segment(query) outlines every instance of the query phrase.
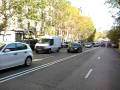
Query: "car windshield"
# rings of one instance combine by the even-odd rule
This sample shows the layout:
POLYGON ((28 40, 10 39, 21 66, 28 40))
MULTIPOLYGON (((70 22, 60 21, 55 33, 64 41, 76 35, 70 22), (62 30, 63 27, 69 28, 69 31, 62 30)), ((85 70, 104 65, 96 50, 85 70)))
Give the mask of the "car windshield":
POLYGON ((50 41, 50 39, 43 39, 39 40, 39 43, 49 43, 50 41))
POLYGON ((0 52, 5 45, 5 43, 1 43, 0 41, 0 52))
POLYGON ((41 43, 48 43, 52 40, 50 39, 43 39, 42 38, 41 43))
POLYGON ((46 38, 39 40, 39 43, 52 45, 54 42, 54 40, 52 39, 44 39, 46 38))

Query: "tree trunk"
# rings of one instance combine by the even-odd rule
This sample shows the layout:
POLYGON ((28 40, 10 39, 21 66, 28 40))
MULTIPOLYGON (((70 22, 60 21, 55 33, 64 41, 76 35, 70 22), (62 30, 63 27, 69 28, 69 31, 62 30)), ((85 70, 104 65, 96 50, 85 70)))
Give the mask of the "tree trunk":
POLYGON ((4 33, 3 36, 3 41, 5 41, 5 34, 7 30, 7 23, 8 19, 6 15, 4 15, 3 25, 4 25, 3 29, 4 33))

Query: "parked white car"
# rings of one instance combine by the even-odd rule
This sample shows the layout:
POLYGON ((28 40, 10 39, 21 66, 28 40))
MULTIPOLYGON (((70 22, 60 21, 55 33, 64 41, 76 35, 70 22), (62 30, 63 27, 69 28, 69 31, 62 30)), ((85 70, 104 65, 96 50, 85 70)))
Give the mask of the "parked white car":
POLYGON ((61 41, 60 37, 56 36, 43 36, 40 41, 39 40, 37 44, 36 42, 35 49, 36 53, 43 52, 51 53, 52 52, 59 52, 59 51, 61 47, 61 41))
POLYGON ((88 48, 90 48, 94 45, 91 43, 85 43, 85 47, 88 48))
POLYGON ((17 66, 22 65, 30 66, 32 63, 33 54, 31 48, 29 47, 30 46, 24 43, 18 42, 0 42, 0 70, 1 70, 17 66))

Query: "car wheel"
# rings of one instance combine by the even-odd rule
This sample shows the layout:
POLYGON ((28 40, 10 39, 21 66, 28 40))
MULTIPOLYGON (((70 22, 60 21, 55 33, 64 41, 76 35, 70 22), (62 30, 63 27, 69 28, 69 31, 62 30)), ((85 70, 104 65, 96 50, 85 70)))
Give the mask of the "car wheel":
POLYGON ((55 51, 58 52, 59 52, 60 49, 59 48, 55 51))
POLYGON ((32 58, 31 57, 27 57, 25 61, 25 66, 30 66, 32 63, 32 58))
POLYGON ((48 54, 51 54, 51 49, 49 49, 48 52, 48 54))
POLYGON ((35 50, 36 53, 39 53, 39 51, 35 50))
POLYGON ((78 53, 81 53, 82 51, 82 49, 78 49, 78 53))
POLYGON ((79 49, 75 52, 80 53, 80 49, 79 49))
POLYGON ((80 52, 82 52, 82 48, 81 47, 80 52))
POLYGON ((67 50, 68 53, 71 53, 69 52, 71 51, 67 50))

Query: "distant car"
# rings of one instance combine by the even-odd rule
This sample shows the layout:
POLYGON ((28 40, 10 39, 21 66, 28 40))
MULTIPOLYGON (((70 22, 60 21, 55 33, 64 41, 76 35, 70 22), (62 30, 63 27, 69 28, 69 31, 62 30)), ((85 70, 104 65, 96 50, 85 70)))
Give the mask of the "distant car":
POLYGON ((118 45, 117 45, 113 43, 111 45, 112 48, 118 48, 118 45))
POLYGON ((67 52, 69 53, 70 52, 79 52, 77 53, 82 52, 82 46, 78 43, 70 43, 68 46, 67 52))
POLYGON ((30 66, 32 64, 32 60, 33 56, 32 51, 29 45, 24 43, 18 42, 0 42, 0 70, 1 70, 17 66, 21 65, 25 64, 23 65, 30 66))
POLYGON ((94 46, 95 47, 99 47, 101 45, 98 43, 94 43, 93 47, 94 46))
POLYGON ((88 48, 90 48, 94 45, 91 43, 85 43, 85 47, 88 48))
POLYGON ((21 41, 30 45, 28 46, 30 46, 32 50, 34 50, 35 44, 39 41, 36 39, 29 39, 21 41))
POLYGON ((101 47, 105 47, 107 45, 105 43, 101 43, 100 45, 101 47))
POLYGON ((69 43, 70 42, 63 42, 62 44, 62 48, 67 48, 69 43))

